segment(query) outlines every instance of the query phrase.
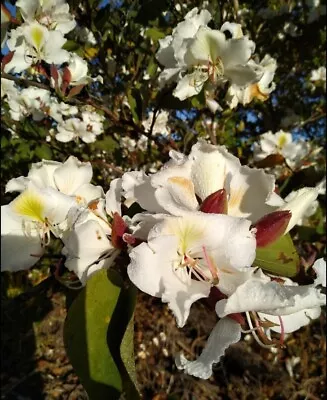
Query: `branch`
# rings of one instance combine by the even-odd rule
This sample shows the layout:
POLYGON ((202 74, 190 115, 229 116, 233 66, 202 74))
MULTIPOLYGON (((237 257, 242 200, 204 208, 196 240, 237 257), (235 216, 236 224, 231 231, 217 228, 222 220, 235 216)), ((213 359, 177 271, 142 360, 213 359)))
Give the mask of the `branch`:
POLYGON ((47 85, 37 82, 25 79, 20 77, 16 77, 4 72, 1 73, 1 78, 2 78, 13 81, 16 83, 20 84, 27 87, 33 86, 38 88, 46 90, 51 91, 51 88, 47 85))
POLYGON ((314 115, 308 118, 308 119, 294 124, 292 128, 294 129, 294 128, 298 127, 302 127, 309 123, 314 122, 322 118, 326 117, 326 113, 324 112, 322 112, 322 113, 314 115))

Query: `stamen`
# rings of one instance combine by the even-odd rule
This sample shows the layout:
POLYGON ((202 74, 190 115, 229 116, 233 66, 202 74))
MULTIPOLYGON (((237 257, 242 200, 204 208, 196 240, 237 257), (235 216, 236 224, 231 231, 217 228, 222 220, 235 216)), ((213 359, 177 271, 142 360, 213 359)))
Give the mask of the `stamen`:
POLYGON ((212 275, 214 284, 216 284, 220 281, 219 280, 216 269, 213 264, 211 259, 210 258, 207 253, 206 248, 205 246, 202 246, 202 248, 206 262, 212 275))
POLYGON ((280 324, 281 333, 280 334, 280 345, 283 346, 285 337, 285 331, 283 321, 281 317, 279 315, 278 317, 280 324))
MULTIPOLYGON (((269 344, 265 344, 260 340, 255 331, 255 327, 254 329, 249 313, 250 312, 245 312, 248 324, 251 330, 251 332, 254 338, 259 345, 264 348, 271 348, 276 346, 273 344, 267 345, 269 344)), ((259 328, 258 325, 257 328, 259 328)))

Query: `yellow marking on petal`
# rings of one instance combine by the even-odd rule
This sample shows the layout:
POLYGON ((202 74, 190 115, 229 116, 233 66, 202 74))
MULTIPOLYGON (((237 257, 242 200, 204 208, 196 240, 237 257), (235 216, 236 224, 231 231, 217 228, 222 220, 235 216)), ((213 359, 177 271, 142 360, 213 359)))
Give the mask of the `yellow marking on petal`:
POLYGON ((203 229, 194 222, 189 220, 184 219, 177 222, 174 220, 170 220, 168 223, 169 231, 179 239, 179 250, 181 254, 186 254, 191 248, 194 242, 198 241, 203 235, 203 229))
POLYGON ((261 101, 266 101, 269 97, 269 95, 262 92, 260 89, 259 85, 256 83, 250 86, 250 100, 251 102, 253 98, 255 98, 261 101))
POLYGON ((194 186, 191 180, 187 179, 183 177, 172 177, 167 180, 172 184, 177 186, 181 188, 186 191, 188 195, 194 196, 194 186))
POLYGON ((244 190, 240 189, 236 190, 231 190, 230 199, 229 197, 228 206, 229 209, 234 208, 239 208, 244 195, 244 190))
POLYGON ((76 195, 75 198, 76 202, 80 204, 83 203, 83 197, 82 197, 78 195, 76 195))
POLYGON ((39 27, 38 26, 34 26, 31 30, 31 35, 33 42, 34 47, 38 50, 42 47, 44 39, 44 34, 43 30, 39 27))
POLYGON ((45 210, 44 204, 41 197, 36 193, 30 190, 26 190, 15 199, 12 204, 12 210, 16 213, 22 216, 28 217, 34 221, 45 222, 44 213, 44 208, 45 210))
POLYGON ((285 134, 282 134, 278 139, 278 145, 280 148, 284 147, 285 143, 286 145, 287 138, 285 134))

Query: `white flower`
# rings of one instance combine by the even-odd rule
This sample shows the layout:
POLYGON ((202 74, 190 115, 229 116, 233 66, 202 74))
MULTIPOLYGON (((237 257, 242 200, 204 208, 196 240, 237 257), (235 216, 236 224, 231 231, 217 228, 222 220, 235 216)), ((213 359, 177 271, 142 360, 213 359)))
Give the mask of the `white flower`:
POLYGON ((264 159, 268 156, 272 154, 280 154, 284 157, 286 162, 290 168, 297 168, 301 166, 303 160, 308 154, 310 150, 310 144, 303 140, 293 141, 292 134, 281 130, 274 134, 270 131, 265 133, 260 136, 259 144, 254 144, 254 160, 259 161, 264 159))
POLYGON ((148 243, 143 243, 132 250, 130 254, 131 263, 128 267, 128 274, 133 283, 143 291, 154 296, 161 297, 163 302, 167 302, 169 307, 173 312, 180 327, 184 326, 193 302, 209 295, 211 285, 220 280, 220 272, 230 275, 245 267, 250 266, 254 260, 256 243, 254 235, 250 230, 251 221, 221 215, 193 213, 185 217, 176 217, 162 216, 160 221, 150 231, 148 237, 148 243))
POLYGON ((120 180, 116 179, 111 182, 109 191, 107 192, 105 201, 102 199, 92 204, 83 214, 78 215, 70 231, 66 231, 62 237, 62 240, 65 246, 61 252, 66 256, 65 266, 76 274, 83 286, 91 275, 100 269, 110 267, 120 252, 119 246, 111 241, 113 225, 108 221, 108 216, 114 220, 116 214, 121 215, 120 192, 117 188, 120 180))
POLYGON ((25 23, 16 29, 10 31, 10 37, 8 40, 7 44, 10 51, 15 51, 12 59, 5 67, 5 72, 19 73, 42 60, 49 64, 61 64, 69 60, 69 53, 62 48, 66 40, 60 31, 50 31, 44 26, 35 21, 29 24, 25 23))
POLYGON ((62 122, 64 121, 63 116, 68 117, 66 116, 70 117, 75 115, 79 113, 78 107, 62 102, 58 103, 58 102, 57 98, 51 98, 51 103, 49 109, 49 114, 54 120, 58 122, 62 122))
MULTIPOLYGON (((238 103, 245 105, 251 102, 255 98, 264 101, 268 99, 269 95, 275 88, 275 84, 272 82, 277 66, 276 60, 268 55, 267 54, 259 64, 263 70, 263 74, 260 80, 256 83, 251 84, 245 87, 241 87, 234 84, 229 87, 226 97, 227 102, 231 108, 235 108, 238 103)), ((255 61, 250 60, 248 64, 252 65, 255 61)))
POLYGON ((322 66, 317 69, 311 71, 310 81, 313 82, 322 82, 324 85, 325 91, 326 89, 326 67, 322 66))
MULTIPOLYGON (((170 134, 170 130, 168 126, 167 125, 169 116, 169 112, 165 111, 161 111, 157 116, 153 127, 152 132, 153 135, 158 134, 160 134, 164 136, 168 136, 170 134)), ((142 122, 142 124, 146 131, 149 131, 152 123, 153 118, 153 114, 152 110, 149 114, 147 119, 142 122)))
POLYGON ((276 345, 276 340, 271 340, 271 330, 280 334, 280 341, 282 345, 285 334, 292 332, 309 323, 311 319, 319 317, 320 313, 320 306, 325 304, 326 297, 317 286, 326 286, 326 264, 324 260, 320 259, 315 262, 313 268, 317 275, 314 285, 300 286, 284 278, 277 281, 265 275, 259 270, 238 285, 228 298, 219 300, 216 304, 216 314, 221 318, 211 333, 207 343, 200 357, 194 361, 188 361, 182 354, 176 359, 177 367, 192 375, 207 380, 212 374, 212 364, 219 362, 225 351, 230 345, 240 340, 242 330, 240 324, 228 316, 245 312, 251 332, 258 343, 264 347, 270 347, 276 345), (260 339, 264 337, 264 342, 260 339))
POLYGON ((16 98, 14 97, 18 96, 18 89, 14 81, 3 78, 1 78, 1 98, 7 96, 7 98, 12 98, 10 97, 16 98))
POLYGON ((31 114, 34 121, 39 121, 47 117, 50 104, 50 92, 46 90, 34 87, 30 87, 19 91, 11 91, 8 97, 7 101, 10 108, 9 112, 12 119, 16 121, 20 121, 27 117, 31 114))
POLYGON ((274 192, 274 177, 265 173, 261 170, 242 166, 237 158, 227 152, 226 148, 222 146, 214 146, 200 140, 193 148, 188 157, 174 151, 170 153, 172 159, 158 172, 148 177, 140 172, 133 172, 124 174, 122 187, 125 192, 125 197, 135 198, 142 208, 150 212, 169 213, 173 215, 184 215, 200 209, 203 202, 211 195, 222 189, 225 189, 227 198, 227 211, 228 215, 247 218, 254 222, 274 209, 268 203, 271 198, 276 196, 274 192))
POLYGON ((58 132, 55 136, 58 141, 63 142, 68 142, 73 140, 79 138, 86 143, 93 143, 96 139, 96 134, 92 132, 92 128, 88 130, 88 126, 86 122, 78 118, 71 118, 59 123, 57 127, 58 132))
MULTIPOLYGON (((315 214, 320 203, 316 200, 310 201, 305 203, 306 205, 307 203, 307 208, 301 212, 302 216, 302 218, 298 218, 296 224, 299 225, 305 225, 305 221, 310 217, 315 214)), ((284 199, 287 203, 292 201, 295 198, 300 195, 301 191, 301 188, 300 191, 293 191, 288 194, 284 199)))
POLYGON ((87 109, 81 112, 82 119, 86 124, 89 131, 96 135, 98 135, 102 134, 104 130, 103 127, 103 122, 105 119, 103 115, 98 114, 98 113, 87 109))
POLYGON ((159 40, 159 44, 160 46, 156 56, 158 60, 166 69, 159 75, 159 85, 163 86, 163 85, 168 84, 171 80, 175 79, 185 65, 184 61, 184 57, 189 40, 194 37, 200 26, 206 26, 211 19, 211 15, 207 10, 203 10, 198 13, 198 8, 194 8, 189 12, 187 13, 183 21, 179 23, 173 31, 171 35, 167 36, 163 39, 159 40))
POLYGON ((74 230, 66 233, 62 238, 62 240, 65 246, 62 251, 62 254, 66 256, 65 266, 76 274, 83 285, 92 274, 103 268, 107 268, 111 266, 115 258, 120 252, 114 248, 107 236, 107 232, 103 228, 98 221, 92 220, 90 220, 76 225, 74 230))
POLYGON ((252 64, 247 64, 254 50, 255 46, 253 42, 244 36, 237 38, 226 39, 225 35, 222 31, 212 30, 207 27, 200 27, 193 40, 190 41, 184 59, 185 66, 190 73, 186 73, 183 78, 179 81, 173 95, 182 100, 197 94, 201 91, 206 82, 216 86, 227 81, 242 86, 258 81, 262 75, 262 71, 260 67, 252 64))
POLYGON ((291 218, 285 232, 286 233, 292 229, 296 224, 301 225, 304 217, 307 217, 314 214, 318 206, 318 202, 316 200, 319 194, 319 187, 310 188, 306 187, 290 193, 285 199, 284 203, 278 210, 282 211, 285 210, 291 210, 292 214, 291 218))
POLYGON ((31 23, 36 21, 51 30, 57 30, 64 34, 68 33, 76 27, 76 22, 72 14, 69 13, 69 4, 64 0, 48 0, 44 1, 36 0, 18 0, 15 5, 20 8, 20 11, 25 22, 31 23))
POLYGON ((24 191, 8 205, 1 207, 1 270, 15 271, 28 268, 35 264, 42 255, 44 247, 50 242, 50 231, 56 236, 60 238, 65 228, 65 221, 69 211, 75 202, 71 197, 63 194, 49 187, 41 189, 30 182, 24 191))
POLYGON ((44 160, 37 163, 33 163, 27 177, 20 177, 11 179, 6 186, 6 192, 10 192, 17 191, 21 192, 25 190, 30 183, 41 189, 50 188, 54 189, 73 198, 77 204, 86 205, 92 201, 104 197, 103 189, 99 186, 95 186, 90 183, 93 175, 91 164, 88 162, 84 163, 79 161, 76 157, 70 156, 64 163, 48 160, 44 160))

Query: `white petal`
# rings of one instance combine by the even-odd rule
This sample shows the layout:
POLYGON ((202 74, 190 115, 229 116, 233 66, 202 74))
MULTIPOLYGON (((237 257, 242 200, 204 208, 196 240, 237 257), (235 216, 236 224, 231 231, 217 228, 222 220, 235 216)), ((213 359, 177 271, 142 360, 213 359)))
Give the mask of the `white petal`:
POLYGON ((109 190, 106 194, 106 210, 107 214, 112 216, 116 211, 120 216, 121 214, 121 209, 122 187, 122 178, 118 178, 111 181, 109 190))
POLYGON ((24 223, 23 219, 15 215, 11 210, 10 204, 5 206, 1 206, 1 271, 8 271, 13 272, 30 268, 32 266, 36 263, 43 254, 44 251, 41 245, 41 241, 38 231, 33 226, 33 224, 24 223))
POLYGON ((271 206, 267 205, 266 201, 270 198, 275 188, 275 179, 273 175, 267 174, 261 169, 250 168, 246 166, 242 166, 237 173, 232 176, 229 187, 227 185, 227 192, 229 193, 228 206, 228 214, 234 216, 248 218, 253 222, 257 221, 261 217, 274 210, 271 206))
POLYGON ((211 194, 223 188, 225 183, 228 183, 233 175, 240 168, 240 163, 238 159, 232 155, 228 153, 226 149, 222 146, 215 146, 208 144, 204 141, 198 141, 198 143, 193 146, 189 158, 192 162, 191 178, 195 187, 195 191, 202 201, 211 194))
POLYGON ((277 325, 268 329, 281 334, 280 317, 282 322, 283 328, 284 333, 290 333, 295 331, 299 329, 304 326, 308 325, 311 321, 311 320, 315 319, 319 317, 321 313, 320 307, 315 308, 305 309, 288 315, 284 315, 281 317, 259 312, 258 314, 259 318, 263 321, 267 320, 272 322, 277 325))
POLYGON ((227 299, 218 301, 216 305, 216 312, 221 318, 229 314, 248 311, 262 311, 274 315, 288 315, 307 308, 315 308, 324 304, 326 296, 314 288, 309 286, 285 286, 275 282, 271 282, 265 283, 254 279, 246 282, 242 285, 238 287, 236 291, 227 299))
POLYGON ((95 221, 91 220, 76 226, 74 231, 65 234, 62 238, 64 245, 63 253, 67 258, 65 265, 68 269, 75 272, 75 273, 84 285, 87 279, 95 272, 100 269, 109 267, 112 263, 115 257, 120 252, 113 248, 101 226, 95 221), (109 260, 96 261, 105 254, 110 255, 109 260))
POLYGON ((53 188, 57 188, 54 179, 54 173, 58 167, 59 167, 63 164, 60 162, 49 160, 43 160, 37 163, 33 163, 31 168, 28 174, 27 178, 37 186, 41 188, 51 187, 53 188))
POLYGON ((310 188, 306 187, 298 190, 294 196, 292 200, 284 204, 279 210, 290 210, 292 214, 291 218, 287 227, 285 234, 291 230, 305 214, 309 206, 315 201, 318 196, 318 188, 310 188))
POLYGON ((183 370, 189 374, 202 379, 208 379, 212 374, 212 365, 219 362, 221 357, 224 355, 225 351, 230 345, 238 342, 241 338, 241 328, 239 324, 231 319, 227 318, 223 318, 216 324, 209 337, 206 346, 198 359, 194 361, 189 361, 181 354, 176 360, 177 368, 183 370))
POLYGON ((227 46, 225 35, 221 32, 217 30, 213 30, 207 27, 200 27, 196 35, 185 56, 186 60, 189 65, 195 65, 199 63, 202 64, 207 65, 209 61, 215 63, 218 57, 221 57, 225 52, 227 46))
POLYGON ((162 302, 167 302, 169 307, 173 312, 176 318, 178 326, 183 327, 188 317, 192 303, 201 298, 208 296, 210 291, 210 285, 203 282, 184 280, 172 267, 177 255, 177 238, 172 236, 163 236, 151 240, 149 244, 143 243, 132 250, 130 254, 131 262, 128 267, 128 275, 132 282, 141 290, 153 296, 162 297, 162 302))
POLYGON ((249 65, 232 65, 225 69, 225 75, 231 82, 233 84, 243 87, 255 82, 257 82, 262 78, 263 70, 259 68, 255 69, 249 65))
POLYGON ((100 186, 96 186, 92 184, 87 183, 82 185, 75 191, 74 196, 78 201, 82 201, 86 204, 87 204, 93 201, 104 197, 104 193, 102 187, 100 186))
POLYGON ((182 101, 188 98, 196 95, 200 93, 202 89, 204 84, 208 78, 208 74, 204 73, 200 71, 194 71, 193 73, 187 74, 179 81, 176 87, 173 92, 173 95, 182 101))
POLYGON ((58 167, 54 173, 54 179, 57 187, 60 192, 70 195, 74 194, 81 186, 85 184, 89 184, 92 178, 93 173, 91 163, 87 162, 81 162, 75 157, 71 156, 59 167, 58 167))
POLYGON ((317 274, 317 278, 315 279, 314 284, 316 286, 321 285, 324 287, 326 287, 326 262, 323 258, 319 258, 321 259, 316 260, 313 266, 312 267, 316 273, 317 274))
POLYGON ((12 178, 11 181, 10 179, 6 185, 5 192, 12 192, 16 191, 21 192, 26 189, 27 185, 28 185, 29 179, 25 177, 21 176, 17 178, 12 178))

